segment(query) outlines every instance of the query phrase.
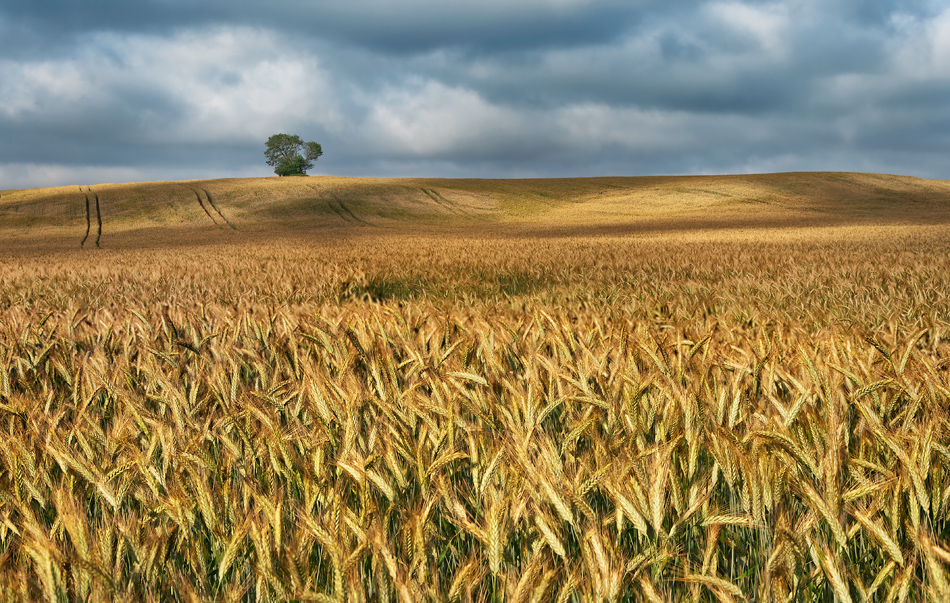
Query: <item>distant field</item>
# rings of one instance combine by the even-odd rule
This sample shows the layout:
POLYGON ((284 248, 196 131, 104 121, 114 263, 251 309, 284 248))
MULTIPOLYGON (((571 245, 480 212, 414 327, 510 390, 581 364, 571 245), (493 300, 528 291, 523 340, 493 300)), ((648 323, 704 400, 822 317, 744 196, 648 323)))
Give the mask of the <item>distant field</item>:
POLYGON ((618 234, 651 231, 756 226, 852 225, 882 223, 945 223, 950 221, 950 182, 884 175, 837 173, 795 173, 742 176, 548 179, 536 180, 390 179, 316 177, 240 179, 62 187, 0 192, 0 241, 48 239, 81 241, 86 231, 86 198, 90 198, 93 242, 97 233, 95 198, 100 199, 103 241, 107 245, 130 235, 133 241, 209 240, 224 241, 234 228, 249 234, 272 232, 283 234, 322 230, 344 230, 350 233, 438 227, 476 227, 475 233, 491 232, 498 227, 561 229, 563 234, 578 228, 618 234))
POLYGON ((0 600, 547 601, 947 601, 950 591, 950 183, 886 175, 805 173, 751 176, 501 180, 275 178, 65 187, 0 193, 0 600), (101 248, 96 248, 95 194, 103 217, 101 248), (87 194, 93 211, 85 247, 87 194))

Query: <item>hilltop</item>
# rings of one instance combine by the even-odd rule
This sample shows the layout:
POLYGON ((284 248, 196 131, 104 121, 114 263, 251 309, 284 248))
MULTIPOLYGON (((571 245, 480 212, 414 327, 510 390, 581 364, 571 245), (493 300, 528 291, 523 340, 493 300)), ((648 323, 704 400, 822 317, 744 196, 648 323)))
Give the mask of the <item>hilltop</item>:
POLYGON ((79 243, 87 229, 87 197, 90 208, 90 242, 94 245, 97 229, 95 203, 98 198, 103 224, 103 244, 124 240, 200 240, 243 233, 250 235, 320 231, 348 232, 357 229, 479 228, 484 232, 513 229, 538 233, 624 232, 753 226, 782 226, 950 222, 950 182, 891 175, 830 172, 719 176, 621 177, 536 179, 348 178, 320 176, 301 178, 246 178, 71 186, 3 191, 0 200, 0 241, 22 243, 39 239, 79 243))

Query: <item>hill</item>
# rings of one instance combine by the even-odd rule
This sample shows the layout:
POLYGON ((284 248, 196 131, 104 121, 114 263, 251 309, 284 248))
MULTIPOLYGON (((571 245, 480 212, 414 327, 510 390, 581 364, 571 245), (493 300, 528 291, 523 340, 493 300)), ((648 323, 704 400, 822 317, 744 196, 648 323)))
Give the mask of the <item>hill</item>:
POLYGON ((98 230, 96 206, 98 200, 102 222, 103 240, 193 240, 242 232, 252 234, 363 229, 450 228, 477 226, 483 230, 512 229, 551 233, 585 231, 617 232, 726 227, 950 222, 950 182, 889 175, 831 172, 720 176, 619 177, 508 180, 412 178, 347 178, 333 177, 225 179, 74 186, 2 191, 0 195, 0 240, 19 243, 40 238, 78 243, 86 234, 88 205, 89 244, 94 244, 98 230))

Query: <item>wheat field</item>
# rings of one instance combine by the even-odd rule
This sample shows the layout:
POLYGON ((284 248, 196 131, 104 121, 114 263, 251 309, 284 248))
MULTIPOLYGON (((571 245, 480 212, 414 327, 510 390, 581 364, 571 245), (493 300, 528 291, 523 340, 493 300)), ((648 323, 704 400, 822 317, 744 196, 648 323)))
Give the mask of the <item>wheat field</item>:
MULTIPOLYGON (((442 222, 374 213, 341 192, 335 194, 361 223, 323 214, 352 224, 314 230, 254 227, 251 218, 264 212, 210 185, 203 186, 238 229, 208 224, 203 245, 139 231, 114 232, 102 249, 67 247, 55 228, 45 244, 14 233, 0 243, 0 595, 6 601, 884 601, 950 600, 950 302, 950 227, 931 198, 924 213, 879 210, 880 199, 854 210, 863 217, 823 226, 801 220, 809 198, 757 222, 663 200, 678 218, 656 221, 657 209, 610 210, 618 200, 597 199, 595 212, 576 200, 543 210, 531 199, 492 205, 482 187, 471 203, 444 191, 459 209, 442 222)), ((423 184, 434 204, 446 185, 423 184)), ((670 182, 667 189, 696 188, 696 182, 670 182)), ((747 178, 753 197, 764 190, 747 178)))

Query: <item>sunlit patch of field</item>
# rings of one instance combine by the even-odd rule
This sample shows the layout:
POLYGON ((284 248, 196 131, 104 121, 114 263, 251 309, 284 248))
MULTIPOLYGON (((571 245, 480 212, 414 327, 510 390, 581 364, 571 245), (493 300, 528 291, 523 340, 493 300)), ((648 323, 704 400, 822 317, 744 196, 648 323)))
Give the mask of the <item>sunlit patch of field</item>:
POLYGON ((482 232, 497 226, 553 228, 601 227, 630 231, 655 229, 718 228, 733 226, 789 226, 872 223, 940 223, 950 220, 947 200, 950 183, 876 174, 805 173, 760 175, 629 178, 576 178, 527 180, 335 178, 331 177, 224 179, 219 180, 96 185, 3 192, 0 198, 0 240, 80 236, 85 230, 84 196, 94 191, 100 198, 105 238, 135 232, 134 240, 153 235, 158 241, 206 236, 218 241, 215 229, 229 221, 235 228, 254 233, 346 229, 359 226, 398 231, 404 227, 480 227, 482 232), (206 208, 202 207, 209 194, 215 206, 206 208))
POLYGON ((877 175, 790 174, 761 176, 540 181, 272 179, 95 186, 104 207, 103 249, 79 249, 86 209, 70 188, 1 193, 0 212, 33 216, 29 226, 0 226, 0 600, 625 601, 779 601, 948 600, 950 557, 950 232, 946 183, 877 175), (210 197, 236 230, 201 207, 210 197))

